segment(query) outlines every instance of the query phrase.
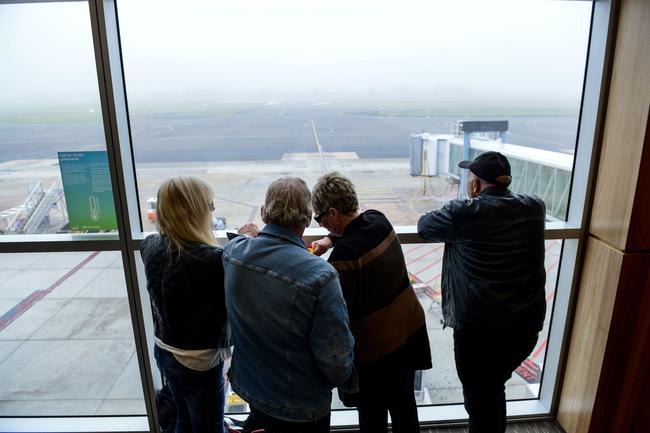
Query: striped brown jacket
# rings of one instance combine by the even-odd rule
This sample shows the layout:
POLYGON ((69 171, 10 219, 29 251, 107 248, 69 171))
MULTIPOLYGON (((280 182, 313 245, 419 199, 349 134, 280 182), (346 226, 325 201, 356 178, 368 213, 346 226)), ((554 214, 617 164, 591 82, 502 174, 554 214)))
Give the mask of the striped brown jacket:
POLYGON ((334 239, 335 246, 328 260, 339 273, 343 294, 347 304, 350 320, 350 327, 355 338, 355 362, 360 363, 374 362, 389 354, 404 353, 413 369, 431 369, 431 354, 423 309, 414 291, 409 279, 401 246, 389 221, 381 212, 369 209, 347 225, 342 236, 334 239))

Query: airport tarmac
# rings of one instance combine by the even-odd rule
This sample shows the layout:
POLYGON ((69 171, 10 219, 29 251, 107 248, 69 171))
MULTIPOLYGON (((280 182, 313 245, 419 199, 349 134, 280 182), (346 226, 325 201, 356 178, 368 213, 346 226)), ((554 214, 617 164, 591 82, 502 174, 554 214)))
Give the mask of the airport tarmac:
MULTIPOLYGON (((314 128, 317 133, 323 150, 329 152, 356 152, 360 158, 409 158, 408 140, 409 134, 424 132, 450 134, 459 120, 509 120, 507 141, 518 145, 573 154, 579 117, 567 115, 511 115, 495 113, 480 116, 462 112, 452 115, 428 116, 421 113, 392 113, 390 105, 376 104, 371 107, 337 104, 280 103, 276 104, 251 104, 246 108, 231 107, 227 104, 196 108, 192 111, 161 111, 155 108, 130 115, 134 157, 137 164, 216 161, 277 160, 287 153, 315 152, 314 128)), ((56 152, 105 150, 105 143, 101 120, 98 114, 84 122, 45 122, 49 119, 44 114, 41 124, 33 119, 19 123, 0 123, 0 163, 20 159, 56 159, 56 152)))
MULTIPOLYGON (((0 391, 0 415, 60 415, 141 414, 144 409, 120 255, 116 252, 82 252, 76 253, 29 253, 3 254, 0 266, 0 374, 4 385, 0 391)), ((349 152, 316 153, 285 153, 279 160, 233 162, 143 163, 136 166, 144 232, 154 230, 154 225, 146 219, 146 199, 154 195, 162 179, 177 174, 193 174, 205 180, 215 189, 215 214, 225 217, 230 228, 249 221, 260 223, 259 210, 267 185, 279 176, 290 175, 303 177, 311 187, 322 171, 338 170, 349 176, 356 184, 362 209, 379 209, 388 215, 394 225, 413 225, 421 214, 439 206, 456 195, 456 186, 443 178, 416 178, 408 175, 408 160, 404 158, 365 159, 349 152)), ((440 284, 443 246, 439 244, 409 244, 402 247, 415 290, 426 312, 434 367, 423 374, 423 385, 428 391, 424 405, 462 402, 462 392, 454 368, 452 331, 441 327, 440 284)), ((0 204, 9 202, 21 186, 36 180, 50 182, 59 174, 56 160, 0 164, 0 204)), ((507 394, 510 399, 534 398, 541 377, 551 308, 548 308, 545 328, 528 364, 508 382, 507 394)), ((562 242, 547 241, 547 299, 552 306, 562 242)), ((333 407, 341 407, 336 400, 333 407)), ((145 290, 141 280, 140 291, 145 290)))

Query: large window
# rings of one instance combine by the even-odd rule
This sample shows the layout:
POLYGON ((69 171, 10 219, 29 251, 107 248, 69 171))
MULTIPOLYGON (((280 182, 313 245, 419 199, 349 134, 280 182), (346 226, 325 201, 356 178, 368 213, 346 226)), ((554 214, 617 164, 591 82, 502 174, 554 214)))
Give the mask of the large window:
POLYGON ((4 233, 0 261, 0 416, 48 416, 144 415, 146 410, 120 251, 107 251, 108 244, 96 243, 71 248, 70 234, 109 232, 108 237, 115 239, 117 228, 105 140, 88 3, 82 2, 0 5, 0 233, 4 233), (32 244, 26 249, 39 252, 10 252, 24 240, 32 244), (12 235, 24 235, 18 242, 7 241, 12 235), (58 244, 48 248, 41 246, 48 241, 58 244))
POLYGON ((100 101, 88 8, 84 2, 58 4, 0 4, 0 95, 0 192, 0 234, 26 234, 111 231, 117 229, 111 195, 100 101), (85 188, 92 192, 93 202, 78 196, 78 191, 85 188))
MULTIPOLYGON (((216 229, 233 228, 250 221, 261 224, 259 210, 268 183, 283 175, 301 176, 311 186, 322 173, 335 170, 347 174, 356 184, 362 209, 375 208, 386 213, 395 226, 413 226, 421 214, 463 194, 458 161, 492 149, 505 153, 513 163, 514 191, 537 194, 548 204, 548 221, 564 221, 567 216, 591 18, 590 2, 501 2, 473 5, 435 2, 329 2, 325 5, 286 1, 269 3, 256 1, 201 3, 118 2, 123 54, 141 218, 144 231, 155 231, 156 188, 169 174, 190 173, 208 181, 215 188, 216 229), (169 32, 169 22, 177 22, 177 31, 169 32), (156 19, 141 19, 155 11, 156 19)), ((418 380, 418 402, 423 405, 462 403, 462 392, 454 367, 451 332, 440 327, 440 270, 443 246, 405 245, 406 258, 427 316, 435 365, 418 380)), ((507 385, 509 400, 539 398, 562 240, 548 240, 548 319, 536 350, 507 385)), ((245 409, 236 398, 231 410, 245 409)))
MULTIPOLYGON (((456 162, 485 150, 497 149, 511 158, 515 191, 537 194, 547 202, 547 318, 537 346, 507 384, 509 415, 549 415, 562 362, 560 354, 588 193, 589 168, 597 117, 609 16, 609 1, 377 2, 223 1, 132 1, 0 2, 0 232, 0 400, 0 431, 36 431, 51 428, 68 431, 143 431, 154 429, 154 394, 161 380, 152 358, 152 322, 139 248, 143 235, 156 230, 156 192, 163 179, 176 174, 193 174, 209 182, 215 191, 215 227, 220 242, 227 242, 224 231, 250 221, 260 224, 260 209, 268 183, 283 175, 301 176, 311 186, 322 173, 335 170, 349 176, 357 186, 361 208, 383 210, 397 229, 413 283, 427 316, 434 368, 417 377, 415 388, 422 422, 466 419, 453 359, 452 332, 441 327, 440 279, 443 245, 423 243, 413 228, 419 216, 463 194, 463 179, 456 162)), ((334 399, 333 426, 356 425, 356 412, 344 408, 334 399)), ((228 411, 242 418, 248 406, 230 393, 228 411)), ((314 223, 305 235, 308 242, 325 234, 314 223)))
POLYGON ((382 209, 395 225, 413 225, 423 211, 438 207, 458 194, 458 161, 463 157, 463 141, 458 122, 473 120, 506 120, 504 128, 470 134, 471 155, 487 149, 498 149, 513 159, 516 191, 536 193, 548 201, 550 218, 565 220, 572 172, 591 13, 590 2, 408 2, 335 1, 324 4, 283 0, 274 2, 248 0, 244 2, 118 2, 118 6, 137 175, 145 231, 154 229, 153 201, 158 184, 172 171, 197 174, 215 186, 217 214, 232 228, 259 217, 258 208, 269 180, 288 173, 303 177, 311 184, 321 173, 336 170, 348 174, 359 187, 362 207, 382 209), (425 139, 410 144, 411 134, 418 134, 425 139))

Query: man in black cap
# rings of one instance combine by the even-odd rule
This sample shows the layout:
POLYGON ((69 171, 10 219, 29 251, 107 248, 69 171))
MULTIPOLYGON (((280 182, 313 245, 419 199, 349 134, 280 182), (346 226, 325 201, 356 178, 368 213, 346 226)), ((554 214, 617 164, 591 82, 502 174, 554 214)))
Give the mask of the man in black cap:
POLYGON ((442 305, 444 325, 454 329, 454 347, 457 372, 463 387, 465 407, 469 415, 469 433, 505 433, 506 423, 505 382, 511 377, 513 371, 532 351, 542 328, 546 309, 545 294, 544 239, 545 205, 539 197, 512 193, 508 187, 512 179, 510 165, 506 157, 497 152, 485 152, 472 161, 461 161, 458 166, 469 171, 467 187, 469 200, 453 200, 440 209, 423 215, 418 222, 418 233, 426 240, 445 243, 442 274, 442 305))

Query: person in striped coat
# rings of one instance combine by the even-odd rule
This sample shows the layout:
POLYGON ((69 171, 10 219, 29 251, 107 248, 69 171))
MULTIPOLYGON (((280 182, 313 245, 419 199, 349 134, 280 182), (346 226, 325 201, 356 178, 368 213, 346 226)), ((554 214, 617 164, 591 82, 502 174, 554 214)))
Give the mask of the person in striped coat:
POLYGON ((317 223, 329 230, 329 235, 312 243, 314 254, 321 255, 333 247, 328 260, 338 272, 350 320, 350 327, 355 339, 355 366, 359 379, 359 393, 341 395, 345 406, 358 406, 360 433, 379 433, 388 431, 387 414, 391 415, 392 431, 396 433, 420 432, 414 392, 415 371, 431 368, 431 354, 424 312, 410 282, 401 246, 394 230, 384 214, 376 210, 358 211, 358 200, 353 183, 341 174, 334 172, 322 176, 313 188, 312 203, 317 223))

